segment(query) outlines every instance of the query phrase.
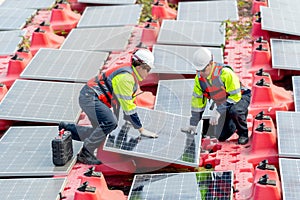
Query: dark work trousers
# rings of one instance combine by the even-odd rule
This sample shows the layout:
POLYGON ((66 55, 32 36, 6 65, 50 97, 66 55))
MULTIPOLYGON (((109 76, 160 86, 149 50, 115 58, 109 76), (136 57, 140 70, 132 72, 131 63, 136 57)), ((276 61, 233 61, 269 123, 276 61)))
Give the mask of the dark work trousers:
POLYGON ((85 114, 86 114, 92 125, 92 127, 84 126, 80 126, 76 125, 76 128, 81 141, 84 141, 83 146, 84 147, 91 152, 94 152, 95 149, 99 147, 101 143, 106 137, 106 135, 113 131, 117 126, 117 120, 111 109, 104 104, 103 102, 99 100, 94 90, 86 85, 80 90, 79 104, 85 114))
POLYGON ((248 108, 250 103, 251 93, 250 91, 249 93, 245 94, 243 94, 241 100, 237 103, 227 107, 227 109, 225 113, 221 114, 221 116, 218 122, 218 125, 209 127, 211 128, 210 133, 212 131, 219 141, 224 141, 229 138, 237 131, 237 135, 238 134, 240 138, 241 136, 248 137, 248 129, 247 122, 248 108))

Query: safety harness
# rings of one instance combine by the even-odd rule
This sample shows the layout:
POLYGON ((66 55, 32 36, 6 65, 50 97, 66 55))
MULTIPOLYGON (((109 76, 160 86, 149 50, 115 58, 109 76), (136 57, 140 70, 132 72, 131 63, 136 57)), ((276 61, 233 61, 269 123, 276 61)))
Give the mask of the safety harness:
POLYGON ((100 100, 106 105, 110 108, 113 107, 114 111, 114 112, 118 117, 119 109, 119 103, 116 97, 113 92, 112 83, 112 79, 116 76, 123 73, 129 73, 133 75, 135 82, 135 84, 133 90, 133 94, 137 91, 138 87, 137 81, 132 68, 130 68, 132 67, 127 65, 125 66, 123 65, 111 68, 106 71, 101 73, 101 72, 94 78, 88 82, 88 86, 92 88, 96 93, 98 97, 99 101, 100 100), (101 91, 101 92, 95 88, 96 84, 98 86, 101 91))
POLYGON ((230 66, 224 65, 217 63, 216 63, 214 67, 214 68, 211 79, 211 83, 205 78, 201 76, 200 72, 198 72, 199 82, 201 89, 203 93, 203 96, 207 98, 208 99, 213 99, 216 104, 219 105, 225 102, 227 98, 229 95, 226 91, 224 84, 221 79, 222 69, 225 67, 232 69, 230 66))

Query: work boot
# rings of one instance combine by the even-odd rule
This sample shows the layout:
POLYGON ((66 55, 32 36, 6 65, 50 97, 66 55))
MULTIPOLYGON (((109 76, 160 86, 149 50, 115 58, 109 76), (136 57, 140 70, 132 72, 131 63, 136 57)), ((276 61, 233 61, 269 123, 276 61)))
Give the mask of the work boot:
POLYGON ((239 144, 243 145, 248 143, 249 139, 249 138, 244 136, 240 136, 238 139, 238 144, 239 144))
POLYGON ((63 122, 60 122, 58 126, 58 130, 61 131, 63 128, 66 131, 70 131, 71 133, 71 135, 73 140, 81 141, 81 140, 77 131, 76 128, 75 124, 69 123, 68 123, 61 121, 63 122))
POLYGON ((81 163, 91 165, 98 165, 102 164, 102 162, 96 158, 96 157, 93 153, 88 151, 84 146, 81 151, 77 156, 77 160, 81 163))

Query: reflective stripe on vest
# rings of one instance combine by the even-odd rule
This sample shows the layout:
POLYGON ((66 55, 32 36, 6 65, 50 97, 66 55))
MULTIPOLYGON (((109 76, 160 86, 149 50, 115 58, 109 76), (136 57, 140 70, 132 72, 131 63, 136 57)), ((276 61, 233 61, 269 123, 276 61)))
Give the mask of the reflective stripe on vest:
POLYGON ((228 95, 228 93, 227 93, 223 82, 222 81, 220 76, 221 76, 223 66, 219 64, 216 63, 216 65, 214 67, 211 79, 211 83, 205 78, 200 75, 200 73, 198 73, 200 87, 201 87, 203 94, 203 96, 209 99, 213 99, 217 105, 219 105, 225 102, 228 95))

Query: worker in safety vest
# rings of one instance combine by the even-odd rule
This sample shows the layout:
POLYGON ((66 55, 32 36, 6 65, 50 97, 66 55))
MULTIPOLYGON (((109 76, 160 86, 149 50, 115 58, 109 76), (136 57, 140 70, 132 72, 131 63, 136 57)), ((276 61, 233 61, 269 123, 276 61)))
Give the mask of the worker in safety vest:
POLYGON ((213 100, 211 105, 213 106, 209 122, 210 125, 215 128, 215 137, 217 137, 219 141, 224 141, 233 135, 236 130, 239 136, 238 140, 238 144, 245 144, 249 142, 247 122, 248 108, 251 96, 251 90, 241 86, 241 83, 238 77, 234 72, 231 67, 214 62, 212 54, 207 48, 201 47, 193 54, 193 63, 196 68, 196 73, 193 92, 191 102, 191 111, 190 126, 182 129, 183 132, 187 132, 195 134, 198 123, 202 118, 202 116, 208 101, 213 100))
POLYGON ((94 153, 95 149, 99 147, 101 143, 106 137, 110 133, 117 127, 118 123, 117 119, 119 106, 121 107, 124 112, 124 117, 127 125, 129 124, 139 131, 142 136, 153 138, 159 137, 157 134, 143 128, 136 109, 135 98, 135 93, 138 88, 138 81, 141 81, 147 77, 150 71, 153 67, 154 57, 152 52, 147 49, 139 49, 132 54, 132 62, 113 67, 112 67, 89 80, 85 86, 80 90, 79 102, 80 106, 89 119, 93 127, 79 126, 71 123, 61 122, 59 124, 59 130, 65 129, 71 132, 74 140, 84 141, 82 151, 76 156, 79 162, 87 164, 101 164, 102 162, 95 157, 94 153), (111 107, 114 107, 115 114, 112 112, 111 107))

